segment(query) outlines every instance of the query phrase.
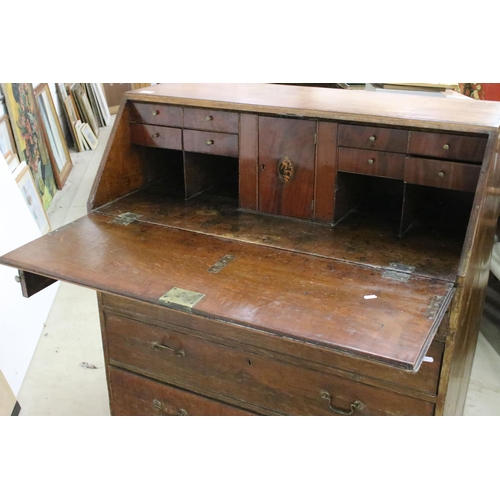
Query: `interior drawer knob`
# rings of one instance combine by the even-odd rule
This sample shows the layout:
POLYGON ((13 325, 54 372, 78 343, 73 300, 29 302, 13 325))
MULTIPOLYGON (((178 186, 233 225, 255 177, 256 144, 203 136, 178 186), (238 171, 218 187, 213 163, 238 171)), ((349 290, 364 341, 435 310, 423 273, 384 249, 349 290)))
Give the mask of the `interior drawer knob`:
POLYGON ((208 145, 212 145, 214 144, 214 140, 209 140, 205 143, 208 145))
POLYGON ((368 164, 374 164, 374 162, 375 160, 371 158, 369 159, 368 160, 368 164))
POLYGON ((212 121, 213 120, 213 116, 209 115, 207 115, 205 120, 208 122, 208 121, 212 121))
POLYGON ((159 132, 152 134, 152 138, 157 138, 161 135, 158 133, 159 132))
POLYGON ((177 413, 177 416, 187 416, 188 414, 188 413, 185 409, 181 408, 180 408, 177 413))
POLYGON ((444 144, 443 147, 444 150, 449 150, 450 147, 449 144, 444 144))
POLYGON ((155 116, 159 115, 159 110, 154 110, 153 112, 152 110, 152 115, 155 116))
POLYGON ((445 177, 445 172, 441 171, 439 172, 438 172, 437 176, 441 178, 445 177))
POLYGON ((372 141, 372 142, 376 140, 376 137, 377 136, 373 135, 369 137, 369 140, 372 141))

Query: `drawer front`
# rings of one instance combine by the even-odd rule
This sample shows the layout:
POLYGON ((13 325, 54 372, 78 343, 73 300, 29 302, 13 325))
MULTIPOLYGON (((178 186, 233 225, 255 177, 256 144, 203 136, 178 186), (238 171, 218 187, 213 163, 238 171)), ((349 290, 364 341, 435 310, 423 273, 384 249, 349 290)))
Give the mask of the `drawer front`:
POLYGON ((427 132, 419 132, 413 131, 410 134, 409 147, 409 154, 430 157, 469 162, 473 162, 482 163, 487 141, 486 137, 476 137, 464 136, 453 134, 446 134, 427 132))
POLYGON ((203 331, 233 345, 235 341, 285 355, 303 359, 342 370, 356 373, 357 379, 381 379, 393 386, 405 387, 418 392, 435 395, 437 391, 444 346, 443 342, 433 342, 428 351, 427 356, 432 357, 434 362, 424 362, 417 373, 402 370, 330 351, 282 337, 268 335, 259 331, 182 312, 126 298, 108 294, 103 294, 103 304, 106 309, 117 313, 121 316, 125 316, 142 321, 148 321, 146 318, 176 326, 174 328, 185 328, 191 331, 203 331))
POLYGON ((364 150, 362 149, 339 148, 339 154, 338 169, 339 171, 356 173, 361 174, 398 179, 403 179, 404 175, 405 155, 403 154, 364 150))
POLYGON ((184 150, 190 152, 194 152, 217 155, 234 157, 238 157, 238 135, 230 134, 225 134, 213 132, 204 132, 192 130, 184 130, 184 150))
POLYGON ((249 349, 238 349, 207 341, 193 335, 151 325, 113 315, 105 314, 106 336, 110 363, 174 385, 200 392, 211 398, 229 398, 235 405, 246 404, 263 412, 293 415, 338 415, 343 412, 355 415, 431 415, 434 410, 434 404, 340 377, 272 359, 249 349))
POLYGON ((115 368, 110 367, 109 376, 111 399, 111 413, 115 416, 244 416, 255 415, 250 412, 206 398, 135 374, 115 368))
POLYGON ((239 114, 237 113, 221 111, 217 111, 209 109, 200 109, 184 108, 184 127, 190 129, 231 133, 237 134, 239 131, 239 114))
POLYGON ((130 121, 138 123, 142 123, 156 125, 177 127, 182 128, 182 108, 180 107, 151 103, 144 103, 130 102, 130 121))
POLYGON ((404 179, 406 183, 463 191, 475 192, 480 172, 480 166, 475 165, 434 160, 418 158, 406 158, 405 173, 404 179))
POLYGON ((339 125, 339 135, 338 140, 339 146, 376 150, 406 153, 408 145, 408 131, 370 126, 346 125, 339 125))
POLYGON ((182 150, 182 129, 142 124, 130 124, 131 142, 134 144, 152 147, 164 148, 169 149, 182 150))

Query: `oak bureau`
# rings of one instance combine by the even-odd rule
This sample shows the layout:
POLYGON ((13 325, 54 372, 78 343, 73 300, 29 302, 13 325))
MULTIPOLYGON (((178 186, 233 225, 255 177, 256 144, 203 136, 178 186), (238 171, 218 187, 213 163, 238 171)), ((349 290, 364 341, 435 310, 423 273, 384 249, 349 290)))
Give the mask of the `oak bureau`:
POLYGON ((24 296, 29 296, 59 279, 97 290, 111 410, 114 415, 438 415, 462 414, 489 272, 489 260, 498 216, 500 176, 497 155, 499 143, 500 103, 269 84, 163 84, 125 94, 89 200, 88 215, 0 258, 1 263, 18 269, 24 296))

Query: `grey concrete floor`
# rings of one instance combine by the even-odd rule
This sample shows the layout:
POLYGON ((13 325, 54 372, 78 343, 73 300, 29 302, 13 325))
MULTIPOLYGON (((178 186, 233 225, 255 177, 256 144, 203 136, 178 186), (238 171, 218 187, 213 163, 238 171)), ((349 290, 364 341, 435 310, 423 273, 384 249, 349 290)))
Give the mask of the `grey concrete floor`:
MULTIPOLYGON (((18 397, 21 407, 21 415, 53 415, 64 416, 77 415, 84 416, 89 415, 104 416, 109 415, 108 398, 96 295, 94 291, 65 283, 61 283, 18 397), (84 368, 85 363, 95 366, 95 368, 84 368)), ((487 299, 481 327, 464 414, 470 416, 479 415, 500 416, 500 284, 492 279, 492 284, 488 289, 487 299)), ((87 214, 86 203, 111 130, 110 126, 100 129, 99 144, 97 150, 71 154, 74 166, 64 189, 58 192, 48 212, 53 230, 87 214)))

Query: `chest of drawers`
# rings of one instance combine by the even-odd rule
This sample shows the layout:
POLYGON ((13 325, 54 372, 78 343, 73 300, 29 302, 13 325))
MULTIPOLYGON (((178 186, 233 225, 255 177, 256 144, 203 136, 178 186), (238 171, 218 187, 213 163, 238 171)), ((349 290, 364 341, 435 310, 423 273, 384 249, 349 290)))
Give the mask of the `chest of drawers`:
POLYGON ((266 85, 168 85, 128 93, 122 104, 89 201, 89 215, 1 258, 1 263, 20 269, 23 292, 27 297, 56 280, 64 280, 97 290, 111 409, 113 415, 429 415, 460 414, 463 409, 487 280, 489 257, 497 220, 500 177, 497 164, 499 104, 441 100, 427 107, 425 97, 384 95, 339 90, 266 85))

